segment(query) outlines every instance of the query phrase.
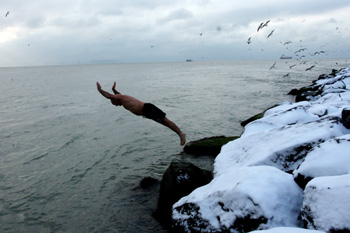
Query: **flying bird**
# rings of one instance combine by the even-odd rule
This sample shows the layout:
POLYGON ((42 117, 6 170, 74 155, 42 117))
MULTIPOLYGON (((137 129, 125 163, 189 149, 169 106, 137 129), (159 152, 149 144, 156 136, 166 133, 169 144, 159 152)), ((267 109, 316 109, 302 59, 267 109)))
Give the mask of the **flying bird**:
POLYGON ((297 65, 295 64, 288 67, 290 68, 290 69, 294 67, 295 66, 297 65))
POLYGON ((276 61, 270 68, 269 70, 273 69, 275 67, 276 63, 276 61))
POLYGON ((201 36, 204 34, 202 33, 198 34, 201 36))
POLYGON ((250 44, 251 42, 251 37, 249 37, 247 43, 250 44))
POLYGON ((283 44, 286 45, 292 43, 291 41, 288 41, 283 44))
POLYGON ((264 22, 262 22, 257 29, 257 32, 259 32, 259 30, 263 28, 264 22))
POLYGON ((326 53, 323 51, 318 51, 320 52, 316 52, 311 56, 315 56, 317 54, 326 53))
POLYGON ((268 23, 271 21, 270 20, 266 21, 264 24, 264 22, 260 23, 259 28, 258 26, 257 32, 259 32, 259 30, 263 29, 263 28, 268 26, 268 23))
POLYGON ((289 77, 289 73, 285 75, 284 74, 283 78, 289 77))
POLYGON ((264 23, 262 27, 267 27, 269 22, 271 21, 269 19, 265 24, 264 23))
POLYGON ((303 49, 299 49, 299 50, 295 52, 295 54, 306 50, 308 49, 304 48, 303 49))
POLYGON ((7 12, 5 16, 6 17, 11 13, 8 11, 7 12))
POLYGON ((316 66, 314 65, 312 65, 312 66, 306 69, 305 71, 309 71, 316 66))
POLYGON ((274 31, 273 29, 267 37, 268 39, 271 35, 272 37, 272 35, 274 31))

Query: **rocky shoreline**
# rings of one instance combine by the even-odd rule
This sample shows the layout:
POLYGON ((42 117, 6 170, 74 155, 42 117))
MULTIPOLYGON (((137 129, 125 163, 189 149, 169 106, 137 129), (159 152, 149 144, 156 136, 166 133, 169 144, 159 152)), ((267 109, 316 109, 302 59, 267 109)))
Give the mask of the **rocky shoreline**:
POLYGON ((244 131, 241 136, 233 137, 218 136, 188 143, 184 149, 186 153, 215 156, 214 173, 201 169, 187 162, 173 161, 163 176, 161 183, 157 209, 155 217, 171 232, 276 232, 277 227, 281 232, 350 232, 350 226, 350 151, 350 67, 338 71, 334 69, 330 75, 322 75, 308 87, 292 90, 289 94, 296 95, 296 103, 283 103, 270 108, 243 122, 244 131))

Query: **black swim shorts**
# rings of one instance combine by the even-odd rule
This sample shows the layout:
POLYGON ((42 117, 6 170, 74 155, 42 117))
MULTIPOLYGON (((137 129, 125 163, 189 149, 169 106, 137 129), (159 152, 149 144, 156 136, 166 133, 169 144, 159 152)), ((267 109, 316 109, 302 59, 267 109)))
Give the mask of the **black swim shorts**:
POLYGON ((142 111, 142 115, 146 118, 151 119, 157 122, 162 123, 163 123, 164 119, 166 115, 166 113, 165 113, 154 105, 150 103, 145 103, 142 111))

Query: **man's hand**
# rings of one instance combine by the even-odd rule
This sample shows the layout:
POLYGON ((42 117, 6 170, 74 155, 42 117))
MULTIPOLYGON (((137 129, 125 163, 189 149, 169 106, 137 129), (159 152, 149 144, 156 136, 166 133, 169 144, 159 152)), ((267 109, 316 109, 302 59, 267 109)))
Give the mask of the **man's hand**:
POLYGON ((112 89, 112 90, 114 93, 115 94, 122 94, 115 89, 116 85, 116 82, 114 82, 112 89))
POLYGON ((96 83, 98 91, 101 91, 102 89, 100 84, 99 83, 99 82, 96 83))
POLYGON ((96 83, 97 87, 97 88, 101 95, 102 95, 106 98, 109 99, 111 99, 115 96, 103 90, 102 89, 100 84, 99 83, 99 82, 96 83))

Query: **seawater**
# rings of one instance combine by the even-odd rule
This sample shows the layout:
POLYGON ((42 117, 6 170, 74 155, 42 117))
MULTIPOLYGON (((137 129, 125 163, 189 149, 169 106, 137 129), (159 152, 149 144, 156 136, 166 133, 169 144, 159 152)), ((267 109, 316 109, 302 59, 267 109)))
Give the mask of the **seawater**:
POLYGON ((209 157, 195 157, 182 153, 179 139, 175 133, 158 123, 131 114, 121 107, 115 107, 96 91, 96 81, 100 82, 104 90, 111 91, 114 80, 117 84, 117 89, 122 93, 134 96, 144 101, 153 103, 167 113, 168 118, 175 122, 187 135, 188 141, 219 135, 232 136, 241 135, 242 129, 240 122, 282 101, 293 101, 293 97, 286 95, 291 89, 307 86, 322 73, 330 73, 332 69, 349 66, 346 60, 309 60, 304 64, 295 60, 277 60, 274 68, 270 70, 275 60, 252 61, 191 62, 93 65, 0 68, 0 232, 166 232, 152 216, 157 204, 159 184, 145 190, 139 188, 140 180, 149 176, 159 180, 173 159, 189 161, 204 169, 211 170, 213 159, 209 157), (312 65, 316 66, 310 71, 304 70, 312 65), (292 64, 299 64, 291 69, 292 64))

